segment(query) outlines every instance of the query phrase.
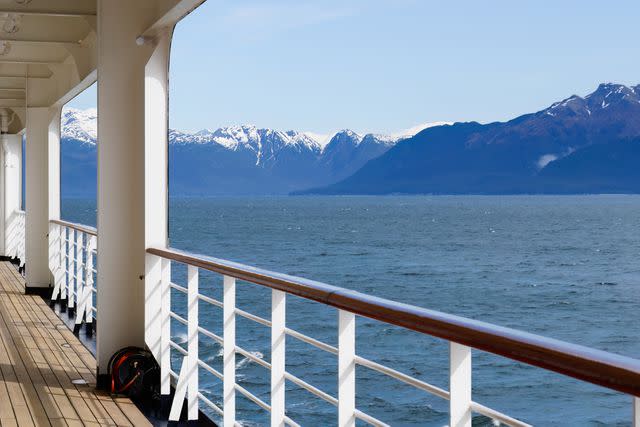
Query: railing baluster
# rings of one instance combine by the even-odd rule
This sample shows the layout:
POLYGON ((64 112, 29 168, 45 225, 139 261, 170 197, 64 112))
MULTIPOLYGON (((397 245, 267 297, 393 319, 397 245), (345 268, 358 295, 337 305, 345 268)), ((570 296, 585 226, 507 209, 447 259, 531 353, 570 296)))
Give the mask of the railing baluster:
POLYGON ((198 375, 198 360, 199 356, 198 343, 198 327, 199 323, 198 316, 198 297, 199 279, 198 268, 190 265, 188 267, 188 293, 187 297, 188 321, 188 329, 187 333, 188 345, 187 349, 188 353, 187 361, 188 365, 188 384, 187 389, 188 411, 188 420, 198 420, 198 394, 199 390, 198 375))
POLYGON ((452 342, 450 342, 450 427, 471 427, 472 415, 471 407, 472 399, 471 387, 472 371, 471 348, 452 342))
POLYGON ((174 397, 172 402, 168 419, 170 423, 179 421, 183 406, 183 403, 189 389, 189 367, 188 356, 183 357, 179 375, 178 376, 174 397))
POLYGON ((286 327, 286 293, 278 290, 272 290, 271 340, 271 427, 285 426, 285 343, 286 335, 285 331, 286 327))
POLYGON ((170 395, 170 378, 170 334, 171 330, 170 325, 170 308, 171 300, 170 296, 171 266, 171 261, 166 259, 162 259, 161 270, 161 298, 162 302, 161 307, 161 350, 160 354, 161 382, 161 395, 170 395))
POLYGON ((83 316, 85 292, 84 279, 84 275, 82 274, 83 264, 83 243, 84 233, 78 231, 76 234, 75 260, 76 306, 76 317, 75 324, 77 329, 81 325, 83 316))
POLYGON ((88 300, 87 300, 85 308, 85 321, 87 328, 91 328, 93 321, 93 297, 94 277, 93 273, 94 263, 94 255, 93 253, 96 247, 97 241, 97 237, 88 235, 88 242, 86 248, 85 280, 87 291, 88 300))
POLYGON ((339 427, 346 427, 355 426, 355 369, 356 365, 355 360, 355 315, 349 311, 339 310, 338 330, 339 328, 338 347, 338 423, 339 427))
POLYGON ((236 414, 235 401, 235 305, 236 279, 228 276, 224 276, 223 281, 223 371, 223 423, 224 427, 234 427, 236 414))
POLYGON ((76 262, 75 251, 75 233, 76 233, 74 229, 69 229, 68 248, 69 258, 68 281, 69 284, 68 289, 67 307, 72 313, 75 307, 74 295, 76 290, 75 282, 76 284, 76 278, 74 273, 75 269, 76 262))
POLYGON ((69 251, 68 237, 69 239, 69 229, 63 226, 61 236, 61 253, 64 257, 63 268, 63 279, 61 287, 61 294, 60 298, 66 303, 68 291, 69 279, 69 270, 70 266, 69 251))
POLYGON ((632 426, 635 427, 640 427, 640 398, 633 396, 632 399, 632 404, 633 412, 632 410, 633 416, 632 426))
POLYGON ((61 286, 63 275, 62 267, 61 246, 60 242, 61 236, 61 228, 59 225, 51 223, 50 226, 49 239, 50 255, 49 253, 50 265, 53 272, 54 284, 54 288, 52 292, 51 299, 53 301, 57 300, 60 294, 61 286))

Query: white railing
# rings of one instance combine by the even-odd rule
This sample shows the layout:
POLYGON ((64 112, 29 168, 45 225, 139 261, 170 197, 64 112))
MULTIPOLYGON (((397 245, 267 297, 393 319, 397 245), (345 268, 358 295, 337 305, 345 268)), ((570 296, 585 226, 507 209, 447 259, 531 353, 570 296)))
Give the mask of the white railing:
POLYGON ((26 258, 25 255, 25 227, 26 213, 22 210, 15 210, 10 217, 6 225, 6 252, 8 256, 18 259, 20 267, 24 267, 26 258))
MULTIPOLYGON (((385 426, 393 420, 382 421, 359 410, 355 403, 355 367, 362 366, 412 386, 418 390, 450 401, 450 426, 470 427, 473 412, 488 417, 497 425, 524 426, 528 424, 472 400, 471 377, 472 373, 471 348, 476 348, 637 396, 640 392, 640 361, 497 326, 406 305, 315 282, 245 266, 232 262, 195 255, 172 249, 147 249, 149 254, 159 257, 162 269, 160 284, 162 302, 160 311, 162 328, 160 339, 161 393, 167 395, 172 384, 176 388, 169 421, 179 421, 183 402, 187 399, 188 420, 197 420, 200 401, 222 417, 224 426, 238 425, 235 401, 238 392, 261 408, 271 413, 271 426, 299 425, 285 413, 285 382, 289 381, 338 408, 338 426, 354 426, 357 419, 375 426, 385 426), (355 354, 355 348, 357 314, 448 340, 450 350, 449 391, 355 354), (333 396, 287 371, 285 367, 285 337, 290 337, 337 356, 338 362, 337 396, 333 396), (338 309, 338 347, 333 346, 286 327, 286 293, 312 300, 338 309), (235 342, 237 315, 271 329, 271 362, 266 362, 235 342), (236 383, 236 353, 271 371, 271 401, 266 402, 236 383), (270 320, 236 308, 236 279, 272 288, 270 320), (223 371, 219 371, 200 359, 198 353, 199 333, 213 340, 223 347, 223 371), (222 308, 223 332, 220 336, 200 326, 198 315, 199 302, 222 308), (223 301, 199 293, 199 272, 201 268, 223 275, 223 301), (217 405, 199 391, 198 376, 201 369, 223 381, 222 406, 217 405), (171 282, 171 260, 187 265, 187 286, 171 282), (171 290, 186 294, 186 318, 171 310, 171 290), (171 339, 171 320, 187 327, 186 349, 171 339), (183 357, 179 374, 171 369, 171 350, 178 352, 183 357)), ((639 407, 638 399, 633 397, 633 408, 639 407)))
POLYGON ((93 227, 58 220, 50 222, 49 235, 49 264, 54 277, 54 287, 52 293, 51 300, 66 303, 66 308, 70 315, 75 315, 75 330, 77 331, 84 322, 88 331, 92 331, 93 321, 94 316, 97 312, 95 301, 96 287, 95 279, 96 269, 95 257, 97 253, 97 230, 93 227))

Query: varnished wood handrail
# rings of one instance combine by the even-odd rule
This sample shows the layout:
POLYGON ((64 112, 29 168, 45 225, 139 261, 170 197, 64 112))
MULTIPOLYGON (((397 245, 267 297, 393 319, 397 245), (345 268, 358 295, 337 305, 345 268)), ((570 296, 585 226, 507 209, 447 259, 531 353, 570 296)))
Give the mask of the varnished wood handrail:
POLYGON ((60 220, 50 220, 50 223, 56 224, 62 226, 69 228, 97 237, 97 229, 93 227, 81 224, 60 220))
POLYGON ((146 251, 151 254, 285 292, 383 322, 399 326, 552 371, 610 389, 640 397, 640 360, 533 334, 405 304, 318 282, 252 267, 233 262, 173 249, 150 248, 146 251))

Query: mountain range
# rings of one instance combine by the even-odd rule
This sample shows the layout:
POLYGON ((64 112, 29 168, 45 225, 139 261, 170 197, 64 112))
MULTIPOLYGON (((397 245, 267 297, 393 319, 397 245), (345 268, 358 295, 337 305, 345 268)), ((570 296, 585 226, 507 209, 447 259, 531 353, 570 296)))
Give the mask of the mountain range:
POLYGON ((640 193, 640 87, 608 83, 601 85, 592 93, 584 97, 574 95, 538 112, 521 116, 509 121, 484 124, 469 122, 430 128, 400 142, 382 155, 370 161, 350 177, 331 185, 300 192, 319 194, 388 194, 392 193, 445 194, 505 194, 640 193))
MULTIPOLYGON (((361 135, 348 129, 335 133, 325 144, 311 133, 257 128, 247 125, 192 132, 169 130, 169 163, 170 191, 172 196, 195 196, 269 194, 381 194, 397 193, 432 194, 611 193, 640 193, 640 87, 606 83, 584 97, 574 95, 535 113, 527 114, 509 121, 483 124, 475 122, 440 123, 420 126, 413 133, 391 136, 372 134, 361 135)), ((62 196, 93 196, 96 190, 96 110, 65 109, 62 120, 62 196)))
MULTIPOLYGON (((200 196, 254 194, 286 194, 292 191, 334 183, 351 175, 368 161, 381 155, 403 138, 411 137, 413 132, 443 123, 423 124, 405 135, 390 136, 374 134, 361 135, 350 130, 342 130, 336 133, 324 144, 316 137, 304 132, 265 129, 250 125, 224 127, 214 130, 203 129, 197 132, 187 132, 171 129, 169 133, 169 161, 170 189, 172 196, 200 196)), ((96 176, 97 113, 95 109, 81 110, 66 108, 62 117, 62 190, 65 197, 92 196, 96 190, 96 176)))

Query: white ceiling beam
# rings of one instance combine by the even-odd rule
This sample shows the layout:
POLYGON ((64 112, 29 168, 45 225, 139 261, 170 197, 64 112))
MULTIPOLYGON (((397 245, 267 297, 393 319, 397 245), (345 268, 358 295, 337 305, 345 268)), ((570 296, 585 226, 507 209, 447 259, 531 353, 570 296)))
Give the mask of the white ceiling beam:
POLYGON ((51 77, 49 76, 36 75, 20 74, 2 74, 2 72, 0 72, 0 79, 10 78, 13 79, 21 79, 23 80, 27 78, 32 79, 48 79, 51 77))
POLYGON ((194 10, 207 0, 180 0, 149 27, 138 37, 139 41, 143 42, 147 39, 155 38, 158 34, 173 26, 183 18, 194 10))
POLYGON ((9 8, 0 9, 0 13, 9 14, 14 14, 32 16, 38 16, 61 17, 82 17, 80 18, 95 16, 97 15, 94 13, 79 11, 68 11, 49 9, 51 10, 33 10, 29 9, 9 8))
POLYGON ((7 64, 30 65, 43 65, 60 64, 63 62, 57 61, 46 61, 26 59, 4 59, 0 58, 0 64, 7 64))
POLYGON ((60 41, 42 40, 38 40, 22 38, 16 38, 4 37, 0 34, 0 41, 6 41, 16 45, 31 45, 47 47, 57 47, 55 46, 64 47, 82 47, 82 44, 78 41, 60 41))
POLYGON ((53 40, 45 38, 40 38, 36 37, 32 38, 23 37, 19 37, 12 34, 0 34, 0 41, 6 41, 14 43, 26 44, 47 45, 69 45, 78 47, 82 45, 80 40, 61 39, 53 40))
POLYGON ((0 107, 25 107, 26 100, 24 99, 1 99, 0 97, 0 107))

